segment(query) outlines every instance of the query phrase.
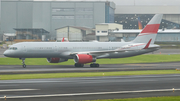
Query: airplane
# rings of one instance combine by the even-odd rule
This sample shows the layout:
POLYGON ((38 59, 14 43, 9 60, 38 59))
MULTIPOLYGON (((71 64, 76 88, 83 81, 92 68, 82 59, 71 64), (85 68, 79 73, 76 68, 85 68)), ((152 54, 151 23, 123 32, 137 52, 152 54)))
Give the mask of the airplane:
POLYGON ((158 45, 154 44, 155 39, 162 19, 163 14, 155 14, 154 16, 145 27, 139 34, 135 39, 129 42, 22 42, 11 45, 4 53, 4 56, 8 57, 17 58, 21 59, 24 68, 26 67, 25 60, 25 58, 47 58, 48 63, 58 63, 68 61, 68 59, 74 59, 75 64, 73 65, 76 67, 82 67, 87 63, 91 63, 89 67, 99 67, 99 64, 95 62, 97 59, 108 58, 121 58, 134 56, 143 54, 155 51, 159 49, 161 47, 158 45))

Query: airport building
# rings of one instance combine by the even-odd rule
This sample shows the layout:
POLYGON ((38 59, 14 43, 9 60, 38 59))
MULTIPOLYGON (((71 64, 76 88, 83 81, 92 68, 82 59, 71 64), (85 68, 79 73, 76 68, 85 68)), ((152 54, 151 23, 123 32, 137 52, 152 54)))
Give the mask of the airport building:
POLYGON ((112 38, 116 37, 116 40, 117 42, 118 40, 117 39, 122 36, 118 33, 119 34, 113 34, 113 35, 114 37, 112 37, 113 36, 109 34, 109 32, 116 30, 122 30, 123 29, 123 25, 114 23, 100 23, 95 25, 97 26, 95 27, 96 31, 96 38, 98 41, 105 42, 112 40, 112 38))
POLYGON ((139 32, 132 33, 130 29, 141 29, 145 26, 153 16, 155 14, 159 14, 157 13, 164 14, 163 17, 160 27, 163 31, 160 31, 157 36, 156 41, 157 42, 180 42, 180 1, 176 0, 116 0, 115 5, 116 3, 115 16, 115 23, 121 24, 123 25, 123 29, 127 31, 119 31, 110 32, 111 34, 113 33, 118 34, 123 34, 121 38, 127 41, 133 40, 139 32), (138 25, 138 22, 141 22, 142 26, 142 28, 138 25), (128 28, 130 30, 127 32, 128 28))
POLYGON ((176 0, 119 0, 114 3, 116 3, 115 18, 115 23, 123 24, 123 28, 126 29, 138 29, 138 19, 139 17, 143 26, 144 27, 152 17, 155 14, 159 14, 157 13, 164 14, 163 17, 163 19, 160 28, 171 29, 180 29, 180 1, 176 0))
MULTIPOLYGON (((51 40, 57 39, 61 39, 61 37, 56 38, 58 37, 57 29, 64 28, 68 26, 88 28, 88 29, 92 29, 96 28, 96 25, 101 26, 110 25, 108 24, 114 23, 122 25, 122 28, 118 29, 139 29, 138 21, 142 23, 142 29, 156 13, 160 13, 164 14, 163 19, 159 28, 164 30, 171 29, 176 29, 176 31, 163 34, 159 35, 157 39, 160 41, 164 39, 163 41, 169 40, 179 42, 180 34, 178 30, 180 29, 180 1, 176 0, 113 0, 109 1, 103 0, 98 1, 94 0, 85 1, 83 0, 66 0, 62 1, 56 0, 43 1, 43 0, 39 1, 27 0, 1 0, 1 17, 0 41, 4 33, 15 33, 17 39, 43 39, 42 36, 47 36, 45 37, 51 40), (179 39, 175 38, 174 37, 178 37, 179 39)), ((121 38, 131 40, 136 37, 137 33, 133 34, 134 33, 120 33, 118 36, 118 33, 112 34, 112 31, 117 28, 115 27, 101 30, 103 33, 96 32, 101 29, 95 29, 95 34, 90 32, 91 37, 95 38, 100 41, 112 41, 116 38, 118 42, 121 38), (104 35, 106 29, 106 35, 104 35), (96 35, 95 37, 92 35, 96 35)), ((72 41, 76 40, 79 41, 80 39, 73 38, 73 33, 77 34, 77 32, 72 32, 72 41)), ((79 33, 80 37, 85 38, 80 30, 79 33)))
MULTIPOLYGON (((56 38, 56 29, 59 28, 67 26, 77 26, 81 27, 94 28, 96 23, 113 23, 114 21, 114 15, 115 5, 113 2, 105 1, 53 1, 44 1, 22 0, 1 0, 1 27, 0 34, 2 37, 3 33, 15 33, 17 34, 16 38, 21 39, 29 39, 34 37, 32 33, 35 29, 36 31, 41 33, 42 29, 43 31, 44 32, 50 34, 52 40, 56 38), (25 34, 29 32, 28 36, 25 34), (18 33, 15 32, 20 32, 18 33)), ((38 32, 36 36, 40 36, 38 32)))
POLYGON ((64 38, 66 38, 70 41, 84 41, 95 40, 95 33, 93 29, 84 27, 70 26, 67 26, 63 27, 56 29, 56 37, 57 39, 55 40, 60 41, 64 38))

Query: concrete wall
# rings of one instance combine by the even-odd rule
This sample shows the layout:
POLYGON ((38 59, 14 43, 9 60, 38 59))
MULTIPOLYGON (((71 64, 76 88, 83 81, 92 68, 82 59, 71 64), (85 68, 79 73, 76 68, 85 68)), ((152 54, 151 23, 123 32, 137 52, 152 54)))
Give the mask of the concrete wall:
POLYGON ((105 23, 101 24, 97 24, 96 27, 96 36, 107 36, 108 35, 108 31, 111 30, 116 30, 116 28, 121 29, 123 29, 123 25, 112 23, 105 23), (106 32, 105 33, 105 31, 106 31, 106 32))
POLYGON ((97 40, 102 42, 112 40, 110 39, 114 39, 118 36, 113 35, 115 36, 110 35, 109 32, 110 31, 119 29, 123 29, 123 25, 118 24, 114 23, 103 23, 101 24, 96 24, 96 33, 95 31, 97 39, 97 40))
POLYGON ((58 29, 56 30, 56 34, 57 36, 56 37, 58 41, 62 40, 63 37, 68 38, 68 27, 63 27, 65 28, 58 29))
POLYGON ((69 41, 82 41, 83 35, 82 37, 82 33, 80 29, 72 28, 74 27, 69 27, 69 33, 68 31, 68 27, 64 27, 64 28, 57 29, 56 31, 57 35, 56 33, 57 36, 57 40, 60 41, 63 37, 68 38, 69 41))
POLYGON ((96 36, 107 36, 108 34, 108 24, 97 24, 96 27, 96 36))
POLYGON ((106 42, 109 41, 108 37, 106 36, 100 36, 98 41, 102 42, 106 42))
POLYGON ((83 37, 82 36, 83 33, 82 33, 80 29, 75 29, 77 28, 70 27, 69 30, 69 40, 74 41, 81 41, 83 37))

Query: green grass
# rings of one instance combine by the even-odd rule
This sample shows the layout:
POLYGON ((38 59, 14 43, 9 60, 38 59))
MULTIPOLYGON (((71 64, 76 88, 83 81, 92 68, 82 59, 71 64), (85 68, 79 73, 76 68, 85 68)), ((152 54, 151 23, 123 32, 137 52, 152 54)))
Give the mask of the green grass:
POLYGON ((152 97, 138 98, 133 98, 119 99, 111 99, 97 100, 83 100, 86 101, 180 101, 180 96, 168 96, 166 97, 152 97))
MULTIPOLYGON (((97 59, 97 63, 102 64, 119 64, 136 63, 146 63, 163 62, 175 62, 180 61, 180 54, 169 55, 157 54, 151 54, 149 55, 142 55, 131 57, 126 58, 108 59, 97 59)), ((69 59, 67 62, 57 63, 48 63, 46 59, 47 58, 27 58, 25 61, 26 65, 74 65, 74 61, 73 59, 69 59)), ((0 58, 0 65, 22 65, 22 60, 20 60, 17 58, 0 58)))
POLYGON ((51 73, 29 74, 18 74, 4 75, 0 75, 0 80, 5 80, 20 79, 35 79, 50 78, 63 78, 78 77, 91 77, 106 76, 118 76, 133 75, 148 75, 163 74, 180 74, 180 71, 172 70, 149 70, 145 71, 126 71, 110 72, 95 72, 79 73, 51 73))

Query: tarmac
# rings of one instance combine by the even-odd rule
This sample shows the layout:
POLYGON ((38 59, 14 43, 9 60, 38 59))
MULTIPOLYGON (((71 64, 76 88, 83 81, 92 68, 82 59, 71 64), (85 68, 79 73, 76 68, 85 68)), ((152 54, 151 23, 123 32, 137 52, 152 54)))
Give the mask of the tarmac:
POLYGON ((99 77, 92 77, 72 78, 40 79, 18 80, 0 80, 0 100, 3 101, 5 100, 5 95, 7 101, 73 101, 85 100, 106 99, 127 98, 149 97, 170 96, 180 96, 180 75, 178 74, 174 74, 170 75, 152 75, 130 76, 121 76, 99 77))

